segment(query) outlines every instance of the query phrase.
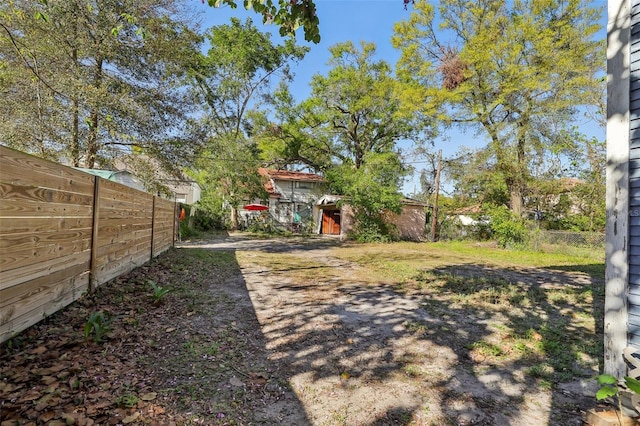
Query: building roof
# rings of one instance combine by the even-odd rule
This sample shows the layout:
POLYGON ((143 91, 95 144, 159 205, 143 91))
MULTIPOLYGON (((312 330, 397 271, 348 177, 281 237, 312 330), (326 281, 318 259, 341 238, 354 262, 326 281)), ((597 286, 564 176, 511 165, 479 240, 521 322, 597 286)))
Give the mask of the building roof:
POLYGON ((278 198, 282 197, 281 196, 281 194, 277 192, 276 192, 271 180, 268 180, 264 185, 266 191, 269 195, 270 196, 278 198))
MULTIPOLYGON (((116 175, 121 171, 108 170, 94 169, 75 167, 76 170, 79 170, 102 178, 108 180, 116 181, 116 175)), ((130 172, 125 172, 128 173, 130 172)))
POLYGON ((272 197, 279 198, 282 196, 280 193, 276 192, 273 181, 276 180, 295 181, 308 182, 324 182, 324 178, 321 176, 316 174, 303 172, 259 168, 258 171, 260 175, 265 177, 268 179, 264 185, 266 192, 272 197))
POLYGON ((258 170, 259 174, 268 178, 276 180, 300 181, 313 182, 324 182, 324 178, 318 174, 295 171, 277 170, 273 169, 259 168, 258 170))
POLYGON ((582 180, 575 178, 566 177, 564 178, 560 178, 559 181, 559 185, 561 190, 567 192, 571 191, 572 190, 577 186, 583 182, 582 180))
POLYGON ((450 213, 452 215, 463 215, 476 214, 481 213, 483 207, 479 204, 474 204, 474 205, 463 207, 460 208, 455 210, 450 213))

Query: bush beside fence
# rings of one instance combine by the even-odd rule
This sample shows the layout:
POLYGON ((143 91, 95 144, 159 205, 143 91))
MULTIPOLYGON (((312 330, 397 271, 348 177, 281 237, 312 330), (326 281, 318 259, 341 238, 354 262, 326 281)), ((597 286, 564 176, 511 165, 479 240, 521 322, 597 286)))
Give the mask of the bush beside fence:
POLYGON ((0 343, 76 300, 84 293, 148 261, 173 245, 175 239, 177 219, 175 202, 164 199, 67 167, 0 146, 0 343))

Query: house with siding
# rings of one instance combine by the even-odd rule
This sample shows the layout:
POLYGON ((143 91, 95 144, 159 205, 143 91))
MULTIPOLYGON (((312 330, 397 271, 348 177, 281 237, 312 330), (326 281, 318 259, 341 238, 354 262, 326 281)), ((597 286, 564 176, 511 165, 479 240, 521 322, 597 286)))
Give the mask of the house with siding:
POLYGON ((74 167, 76 169, 111 181, 120 183, 127 186, 141 191, 145 191, 144 185, 137 176, 127 170, 105 170, 74 167))
MULTIPOLYGON (((181 179, 162 179, 161 182, 173 196, 174 201, 184 204, 194 205, 200 200, 201 194, 201 188, 197 182, 183 175, 181 179)), ((76 169, 102 178, 108 180, 120 183, 129 187, 145 192, 150 192, 141 179, 127 169, 115 170, 109 170, 93 169, 74 167, 76 169)))
POLYGON ((629 373, 623 357, 625 348, 640 349, 640 0, 608 0, 607 42, 607 157, 606 230, 607 236, 606 255, 604 323, 604 372, 621 378, 629 373))
MULTIPOLYGON (((342 196, 326 194, 326 185, 323 177, 317 174, 294 171, 277 170, 261 168, 257 171, 265 180, 265 189, 268 194, 268 211, 272 219, 281 226, 288 227, 294 222, 296 212, 303 223, 309 223, 316 234, 334 235, 339 236, 343 239, 347 238, 355 223, 353 212, 348 203, 342 196)), ((386 220, 395 225, 398 238, 405 240, 422 241, 426 239, 426 219, 425 204, 406 198, 402 200, 403 211, 398 215, 390 213, 386 215, 386 220)), ((240 210, 240 215, 244 217, 254 214, 247 210, 240 210)))
POLYGON ((284 225, 289 225, 294 223, 296 212, 303 222, 311 220, 314 204, 326 190, 324 178, 318 174, 295 171, 278 170, 263 168, 259 168, 258 172, 265 181, 264 185, 268 196, 268 207, 272 218, 278 223, 284 225))

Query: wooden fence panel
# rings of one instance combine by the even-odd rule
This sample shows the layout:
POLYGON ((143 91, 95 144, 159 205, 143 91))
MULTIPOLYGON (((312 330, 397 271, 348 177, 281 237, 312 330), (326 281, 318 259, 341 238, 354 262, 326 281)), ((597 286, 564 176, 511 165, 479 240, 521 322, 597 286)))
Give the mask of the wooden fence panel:
POLYGON ((149 261, 151 246, 151 230, 153 214, 153 195, 110 181, 101 181, 98 193, 99 212, 97 220, 98 236, 94 261, 93 274, 94 285, 98 286, 149 261))
POLYGON ((48 315, 76 300, 88 287, 88 269, 90 261, 91 234, 94 176, 5 148, 0 146, 0 342, 8 339, 11 335, 32 325, 48 315))
POLYGON ((156 197, 154 206, 153 231, 153 235, 152 256, 156 256, 173 246, 175 235, 174 231, 176 214, 176 204, 168 200, 156 197))
POLYGON ((104 179, 0 146, 0 343, 76 300, 85 292, 137 267, 174 244, 175 203, 104 179))

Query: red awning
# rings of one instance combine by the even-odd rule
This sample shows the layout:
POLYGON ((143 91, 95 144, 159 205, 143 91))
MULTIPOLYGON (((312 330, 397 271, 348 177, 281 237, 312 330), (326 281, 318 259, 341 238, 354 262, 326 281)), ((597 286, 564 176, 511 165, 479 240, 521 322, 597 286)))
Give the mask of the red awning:
POLYGON ((244 208, 245 210, 254 211, 262 211, 267 210, 270 208, 269 207, 264 205, 258 204, 247 204, 249 205, 245 205, 244 208))

